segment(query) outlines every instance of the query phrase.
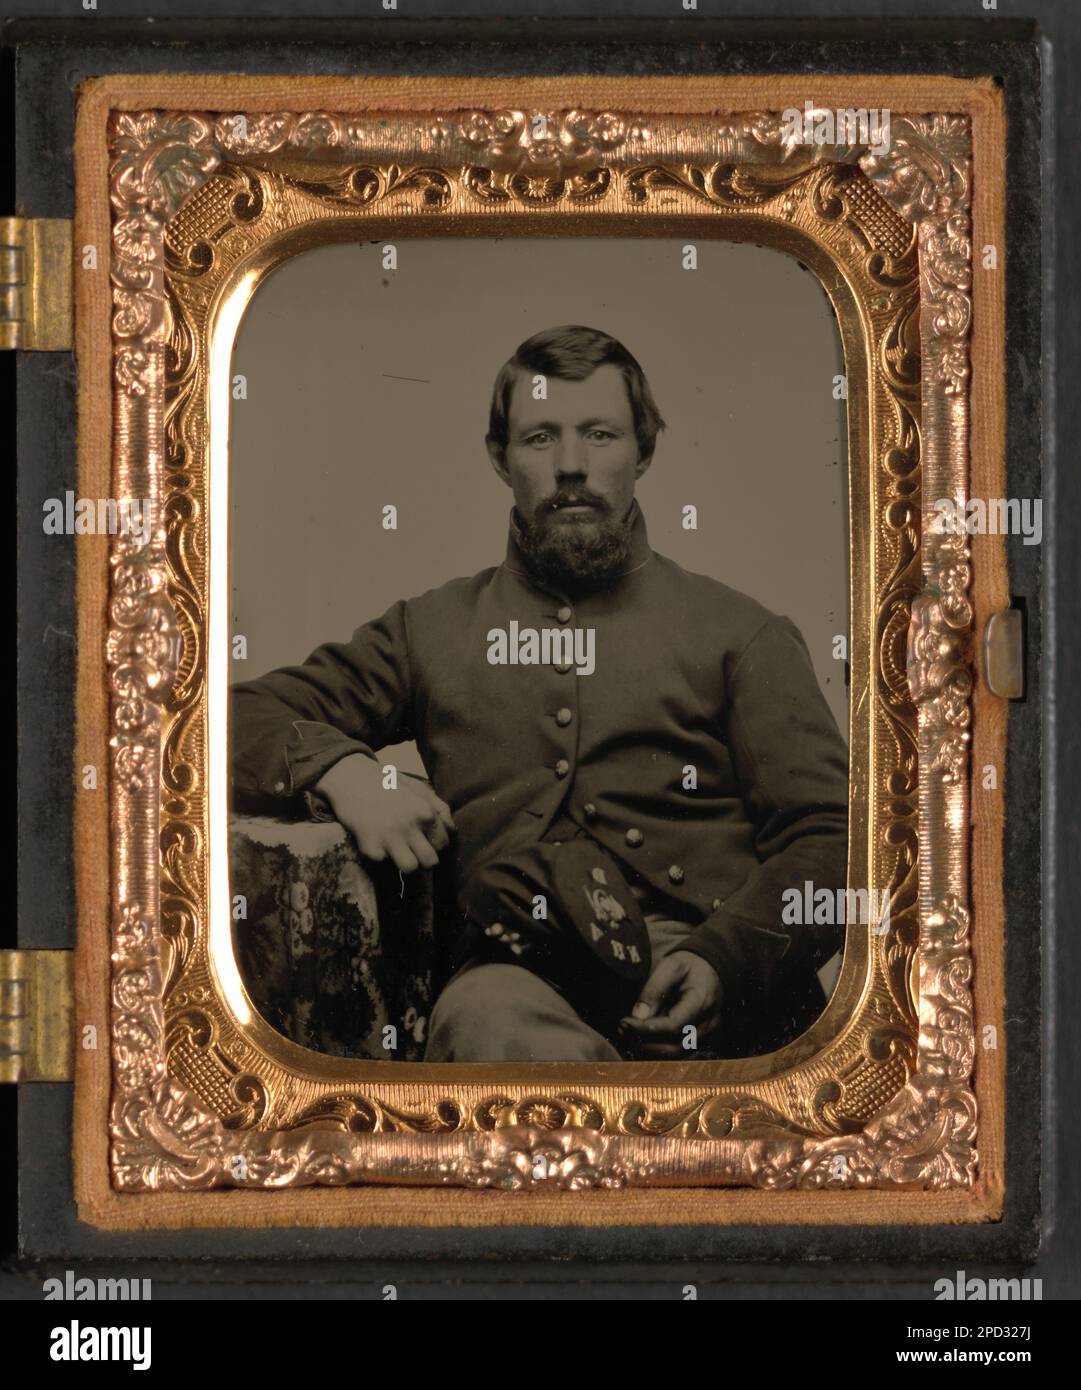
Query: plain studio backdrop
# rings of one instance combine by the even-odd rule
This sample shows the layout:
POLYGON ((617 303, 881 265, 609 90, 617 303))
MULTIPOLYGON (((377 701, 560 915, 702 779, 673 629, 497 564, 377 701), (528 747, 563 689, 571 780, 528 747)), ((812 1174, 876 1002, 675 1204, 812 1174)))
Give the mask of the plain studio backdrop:
MULTIPOLYGON (((484 442, 493 379, 520 342, 545 327, 574 323, 601 329, 623 342, 643 367, 666 425, 638 492, 653 548, 688 569, 720 579, 794 621, 808 645, 818 678, 842 734, 849 735, 844 662, 834 657, 835 637, 849 634, 845 403, 835 398, 834 380, 844 369, 839 335, 826 294, 814 276, 777 250, 713 240, 699 240, 697 270, 683 269, 683 243, 666 239, 439 239, 397 240, 397 270, 383 269, 383 242, 328 246, 296 256, 277 269, 255 294, 239 330, 232 371, 245 377, 247 398, 233 402, 231 426, 231 632, 247 637, 247 658, 231 667, 238 681, 302 660, 322 641, 348 639, 355 628, 401 599, 502 561, 512 495, 491 469, 484 442), (697 530, 682 528, 686 505, 697 507, 697 530), (397 530, 384 529, 383 508, 397 507, 397 530)), ((395 756, 402 770, 422 770, 412 748, 395 756)), ((650 652, 642 649, 643 680, 648 680, 650 652)))

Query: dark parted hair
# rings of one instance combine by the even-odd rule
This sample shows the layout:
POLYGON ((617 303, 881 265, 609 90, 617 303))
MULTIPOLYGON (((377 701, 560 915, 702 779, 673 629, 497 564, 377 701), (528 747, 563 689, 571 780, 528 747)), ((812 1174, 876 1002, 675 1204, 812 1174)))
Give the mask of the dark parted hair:
POLYGON ((616 365, 622 373, 630 400, 641 459, 652 456, 657 435, 664 425, 641 366, 633 356, 618 340, 601 331, 579 325, 565 325, 544 330, 524 341, 498 372, 494 386, 490 410, 488 441, 504 451, 508 443, 509 409, 511 394, 519 372, 575 381, 583 380, 603 364, 616 365))

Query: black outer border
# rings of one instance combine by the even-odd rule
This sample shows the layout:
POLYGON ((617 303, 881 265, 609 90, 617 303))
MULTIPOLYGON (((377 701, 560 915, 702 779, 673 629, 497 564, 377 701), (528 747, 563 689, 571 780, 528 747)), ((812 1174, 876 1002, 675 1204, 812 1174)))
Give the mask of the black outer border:
MULTIPOLYGON (((1078 438, 1078 392, 1051 391, 1055 347, 1063 363, 1077 362, 1077 315, 1051 313, 1077 285, 1076 260, 1052 261, 1054 228, 1066 246, 1069 210, 1079 213, 1075 184, 1041 220, 1039 95, 1054 47, 1027 21, 750 21, 733 25, 702 18, 658 21, 400 20, 218 22, 175 18, 199 8, 189 0, 143 1, 140 12, 162 16, 153 25, 104 18, 7 22, 3 42, 17 47, 17 212, 71 217, 74 89, 83 78, 109 71, 497 74, 604 73, 934 72, 999 76, 1005 88, 1008 129, 1008 237, 1014 249, 1007 286, 1008 494, 1040 497, 1042 315, 1045 418, 1045 542, 1039 549, 1010 540, 1011 589, 1026 603, 1029 637, 1029 694, 1009 711, 1006 845, 1008 1038, 1006 1210, 1002 1222, 960 1227, 663 1227, 98 1232, 77 1221, 70 1190, 71 1086, 20 1087, 20 1261, 107 1260, 115 1277, 118 1261, 146 1260, 158 1296, 223 1279, 226 1297, 248 1279, 300 1280, 318 1297, 394 1280, 413 1288, 466 1280, 475 1295, 556 1284, 569 1295, 588 1271, 591 1297, 607 1287, 666 1294, 690 1278, 729 1297, 775 1296, 831 1288, 833 1297, 927 1296, 941 1272, 1015 1269, 1035 1259, 1041 1230, 1034 1136, 1045 1112, 1044 1254, 1031 1273, 1052 1275, 1045 1297, 1076 1295, 1076 1255, 1056 1238, 1077 1212, 1076 1165, 1053 1161, 1077 1130, 1076 1114, 1055 1111, 1055 1096, 1069 1097, 1069 1065, 1080 1057, 1076 1017, 1053 1006, 1077 972, 1077 933, 1062 931, 1043 1021, 1057 1066, 1041 1097, 1039 912, 1041 712, 1060 740, 1052 745, 1062 787, 1077 791, 1080 733, 1069 725, 1063 693, 1081 680, 1077 647, 1059 652, 1057 672, 1041 639, 1040 550, 1054 561, 1044 611, 1077 613, 1080 546, 1070 546, 1063 562, 1055 540, 1081 512, 1078 473, 1059 474, 1050 445, 1078 438), (1051 291, 1041 307, 1040 232, 1051 291), (686 1262, 724 1261, 707 1269, 686 1262)), ((70 804, 75 632, 72 544, 40 534, 40 501, 74 485, 74 369, 68 354, 25 354, 18 359, 20 636, 20 945, 70 947, 74 934, 70 804)), ((1050 926, 1065 915, 1067 874, 1081 894, 1075 815, 1045 803, 1047 861, 1042 871, 1046 975, 1050 926)), ((1064 156, 1077 120, 1077 94, 1065 88, 1066 55, 1058 54, 1059 148, 1064 156)), ((1039 3, 1043 24, 1076 48, 1077 26, 1064 3, 1039 3)), ((944 0, 937 10, 972 16, 971 2, 944 0)), ((1051 197, 1051 148, 1045 150, 1043 197, 1051 197)), ((877 10, 872 0, 850 0, 847 14, 877 10)), ((289 6, 265 0, 248 8, 266 14, 289 6)), ((767 7, 745 0, 741 14, 767 7)))

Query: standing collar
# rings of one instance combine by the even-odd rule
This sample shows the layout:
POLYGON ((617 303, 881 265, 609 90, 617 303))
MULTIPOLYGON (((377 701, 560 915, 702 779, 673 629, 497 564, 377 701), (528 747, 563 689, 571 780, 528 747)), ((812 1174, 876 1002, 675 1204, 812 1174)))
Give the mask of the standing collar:
MULTIPOLYGON (((637 500, 633 499, 631 504, 630 525, 630 543, 626 565, 617 578, 621 578, 644 567, 653 555, 649 545, 645 519, 637 500)), ((550 586, 536 576, 529 570, 518 542, 519 524, 516 509, 511 510, 508 538, 504 564, 507 569, 523 577, 538 587, 554 592, 550 586)))

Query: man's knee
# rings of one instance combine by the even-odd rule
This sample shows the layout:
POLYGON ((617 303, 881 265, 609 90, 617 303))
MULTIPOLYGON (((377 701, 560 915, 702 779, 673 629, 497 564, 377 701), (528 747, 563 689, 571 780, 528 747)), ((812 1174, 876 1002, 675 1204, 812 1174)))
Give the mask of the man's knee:
POLYGON ((530 1061, 619 1060, 619 1053, 598 1033, 582 1020, 556 990, 522 966, 495 963, 475 966, 455 977, 440 994, 432 1014, 426 1061, 530 1061))

